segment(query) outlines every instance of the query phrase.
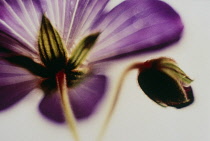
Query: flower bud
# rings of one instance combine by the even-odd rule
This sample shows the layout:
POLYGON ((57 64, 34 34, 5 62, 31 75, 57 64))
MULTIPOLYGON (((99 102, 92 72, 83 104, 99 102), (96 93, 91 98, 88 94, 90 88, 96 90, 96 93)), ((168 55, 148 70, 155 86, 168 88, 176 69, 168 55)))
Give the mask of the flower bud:
POLYGON ((160 105, 166 107, 166 106, 170 106, 178 108, 181 108, 187 106, 192 103, 194 99, 192 89, 189 85, 192 81, 177 65, 175 61, 171 59, 162 57, 162 58, 155 59, 147 61, 144 63, 140 71, 138 78, 138 82, 140 86, 147 96, 160 105))

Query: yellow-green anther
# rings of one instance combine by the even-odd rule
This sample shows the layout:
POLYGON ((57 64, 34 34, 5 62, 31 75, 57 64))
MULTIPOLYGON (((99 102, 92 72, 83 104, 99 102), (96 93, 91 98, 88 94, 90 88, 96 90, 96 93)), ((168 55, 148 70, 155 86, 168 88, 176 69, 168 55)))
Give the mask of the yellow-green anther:
POLYGON ((40 54, 41 59, 45 66, 50 69, 53 68, 58 68, 58 69, 62 67, 66 64, 67 60, 67 53, 66 49, 58 32, 52 25, 48 18, 44 15, 43 14, 42 18, 40 30, 38 38, 38 46, 40 54))
POLYGON ((73 51, 71 56, 70 57, 68 64, 68 67, 72 69, 73 69, 79 66, 86 58, 88 54, 94 45, 100 34, 99 32, 95 33, 89 35, 80 41, 78 45, 77 45, 73 51))

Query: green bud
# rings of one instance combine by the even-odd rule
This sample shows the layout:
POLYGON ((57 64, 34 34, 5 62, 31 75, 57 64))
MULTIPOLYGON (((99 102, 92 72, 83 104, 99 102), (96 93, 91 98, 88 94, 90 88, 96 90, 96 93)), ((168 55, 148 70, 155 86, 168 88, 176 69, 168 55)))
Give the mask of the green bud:
POLYGON ((158 58, 160 59, 155 59, 145 62, 142 67, 138 77, 138 81, 140 86, 145 93, 149 97, 154 101, 162 106, 166 107, 167 106, 172 106, 177 108, 181 108, 186 106, 192 103, 194 99, 191 87, 189 85, 192 81, 177 65, 174 60, 167 58, 158 58))

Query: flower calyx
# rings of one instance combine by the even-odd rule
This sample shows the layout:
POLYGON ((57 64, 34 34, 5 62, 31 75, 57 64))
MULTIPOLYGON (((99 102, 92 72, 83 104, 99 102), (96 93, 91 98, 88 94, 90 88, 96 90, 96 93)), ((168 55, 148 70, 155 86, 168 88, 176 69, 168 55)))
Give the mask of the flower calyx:
POLYGON ((57 68, 57 70, 63 69, 66 64, 67 60, 67 51, 58 32, 52 25, 48 18, 44 15, 43 14, 41 23, 40 32, 38 38, 38 47, 40 55, 40 57, 43 63, 47 68, 52 70, 53 69, 57 68))
POLYGON ((67 67, 71 69, 75 69, 76 68, 80 65, 82 64, 82 63, 86 58, 88 54, 93 47, 97 40, 100 34, 100 32, 95 32, 97 33, 93 33, 87 36, 80 41, 71 54, 71 55, 68 61, 68 65, 67 67))

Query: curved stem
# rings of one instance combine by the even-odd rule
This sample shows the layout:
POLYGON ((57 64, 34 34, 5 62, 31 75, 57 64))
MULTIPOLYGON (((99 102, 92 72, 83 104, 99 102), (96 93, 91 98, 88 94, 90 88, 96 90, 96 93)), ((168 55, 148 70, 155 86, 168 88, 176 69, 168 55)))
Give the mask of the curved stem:
POLYGON ((97 141, 101 141, 110 122, 112 116, 116 107, 118 100, 119 100, 120 92, 122 86, 126 76, 128 72, 134 69, 140 69, 142 67, 142 63, 135 63, 131 65, 126 69, 125 70, 121 75, 118 81, 116 88, 112 97, 111 96, 111 100, 110 107, 109 107, 107 115, 104 121, 101 129, 97 138, 97 141))
POLYGON ((68 95, 67 87, 66 76, 65 72, 61 71, 56 74, 56 78, 58 89, 59 89, 61 98, 61 102, 65 118, 70 130, 70 131, 73 135, 74 140, 76 141, 80 141, 79 135, 77 129, 76 121, 72 110, 68 95))

